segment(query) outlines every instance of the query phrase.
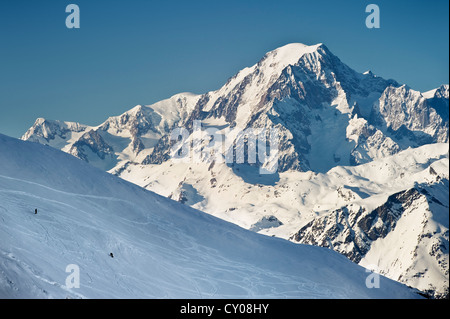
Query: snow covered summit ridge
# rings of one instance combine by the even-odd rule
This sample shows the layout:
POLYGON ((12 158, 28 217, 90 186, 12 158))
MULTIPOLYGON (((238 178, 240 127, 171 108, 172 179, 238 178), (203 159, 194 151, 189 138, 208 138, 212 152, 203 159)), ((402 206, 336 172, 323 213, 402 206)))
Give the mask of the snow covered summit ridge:
POLYGON ((34 141, 63 150, 81 158, 102 169, 117 171, 129 163, 148 164, 160 164, 169 159, 170 142, 168 136, 173 129, 179 127, 192 129, 193 120, 202 120, 206 125, 221 127, 223 135, 228 135, 234 126, 243 130, 256 127, 277 128, 280 132, 280 153, 278 167, 281 172, 290 170, 324 172, 338 165, 355 165, 369 162, 375 159, 394 154, 405 149, 435 142, 448 142, 448 85, 423 95, 392 80, 386 80, 369 72, 362 74, 351 69, 337 57, 322 43, 310 46, 299 43, 291 43, 266 53, 259 62, 238 72, 219 89, 200 95, 181 93, 152 105, 137 106, 119 116, 112 116, 100 125, 92 127, 80 124, 39 119, 24 135, 21 139, 34 141), (353 131, 351 139, 346 134, 353 131), (97 132, 84 135, 92 130, 97 132), (89 139, 93 143, 85 143, 89 139))

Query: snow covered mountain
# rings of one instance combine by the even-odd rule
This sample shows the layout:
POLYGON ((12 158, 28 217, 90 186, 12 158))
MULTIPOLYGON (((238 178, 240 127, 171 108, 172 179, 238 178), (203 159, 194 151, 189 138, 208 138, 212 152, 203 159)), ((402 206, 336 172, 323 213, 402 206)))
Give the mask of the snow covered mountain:
POLYGON ((88 162, 93 165, 104 170, 109 170, 120 164, 130 162, 142 162, 162 137, 170 133, 174 126, 185 119, 194 106, 199 97, 189 93, 181 93, 167 100, 156 103, 150 107, 139 105, 119 116, 110 117, 103 123, 97 127, 93 127, 76 123, 56 121, 39 118, 35 123, 25 134, 22 139, 48 145, 62 150, 88 162))
POLYGON ((449 178, 448 143, 436 143, 416 148, 412 148, 390 156, 357 166, 338 166, 325 173, 289 171, 258 179, 258 170, 252 171, 242 166, 230 167, 223 165, 192 164, 188 163, 173 164, 169 161, 158 165, 137 165, 123 171, 121 176, 146 188, 251 230, 271 236, 275 236, 299 242, 328 247, 344 254, 357 263, 362 263, 369 252, 375 256, 370 263, 391 278, 428 291, 430 295, 443 296, 448 292, 448 206, 448 182, 449 178), (398 203, 387 215, 396 215, 392 220, 382 221, 387 216, 379 217, 377 211, 396 199, 397 194, 407 194, 409 210, 398 203), (347 226, 348 219, 355 218, 355 222, 369 214, 373 223, 366 223, 364 227, 357 225, 347 226), (399 261, 390 263, 385 262, 387 255, 385 250, 389 250, 399 261), (424 195, 418 196, 414 190, 427 190, 431 194, 427 200, 424 195), (383 222, 383 236, 371 236, 380 231, 378 221, 383 222), (436 241, 440 256, 433 257, 436 241), (382 242, 384 237, 392 239, 384 245, 374 243, 382 242), (410 248, 411 254, 398 254, 410 248), (394 227, 402 223, 406 228, 394 227), (335 227, 340 231, 334 235, 335 227), (430 230, 431 225, 437 229, 430 230), (427 261, 419 264, 419 260, 427 261))
POLYGON ((360 205, 352 203, 313 220, 301 228, 294 236, 295 241, 331 248, 345 255, 350 259, 362 265, 377 265, 380 273, 418 288, 432 296, 439 298, 448 296, 448 252, 449 248, 448 217, 448 178, 442 184, 432 185, 424 184, 389 196, 385 203, 371 211, 360 205), (400 255, 400 249, 389 249, 392 247, 402 247, 400 255))
MULTIPOLYGON (((38 119, 22 138, 51 146, 69 153, 95 166, 152 191, 259 233, 332 248, 361 264, 369 260, 387 276, 426 291, 431 296, 448 295, 448 200, 438 199, 442 206, 431 204, 436 195, 424 196, 422 190, 438 189, 448 196, 449 85, 443 85, 437 89, 422 93, 391 80, 386 80, 369 72, 359 73, 351 69, 322 44, 308 46, 295 42, 268 52, 258 63, 240 71, 218 90, 199 95, 182 93, 152 105, 138 106, 95 127, 74 123, 38 119), (250 163, 247 155, 244 163, 226 163, 201 152, 212 139, 206 130, 215 128, 215 137, 227 137, 230 141, 223 151, 237 153, 240 136, 236 132, 252 129, 277 129, 279 134, 277 170, 274 174, 261 174, 259 168, 274 168, 266 163, 250 163), (190 140, 195 140, 195 122, 200 120, 203 132, 199 143, 192 143, 193 153, 203 156, 201 161, 193 162, 174 161, 171 150, 175 142, 169 138, 171 133, 176 128, 187 129, 190 140), (382 236, 367 235, 379 231, 375 222, 366 227, 346 226, 334 235, 326 230, 341 227, 342 221, 330 217, 354 218, 356 223, 367 214, 371 215, 392 204, 397 208, 388 210, 395 218, 389 219, 382 236), (401 227, 403 218, 416 226, 417 236, 404 235, 411 247, 406 250, 403 240, 388 240, 404 233, 401 227), (425 219, 407 217, 412 214, 411 209, 426 215, 425 219), (430 225, 438 225, 435 231, 420 226, 424 219, 430 225), (345 245, 340 243, 347 231, 352 234, 345 245), (319 223, 324 223, 322 236, 316 236, 319 223), (397 197, 408 197, 408 209, 397 197), (387 246, 395 258, 383 253, 387 246), (440 249, 429 248, 438 242, 440 249), (402 253, 409 249, 413 254, 402 253), (438 217, 447 214, 447 219, 438 217)), ((247 140, 242 147, 246 156, 250 145, 247 140)))
POLYGON ((186 93, 179 94, 150 106, 138 106, 119 116, 110 118, 96 128, 78 124, 40 119, 24 134, 23 139, 35 141, 61 149, 104 169, 118 168, 128 163, 158 164, 169 159, 170 140, 166 137, 174 127, 192 128, 194 120, 202 120, 205 124, 221 127, 225 135, 234 127, 244 130, 250 127, 279 128, 281 141, 278 168, 280 172, 292 169, 303 171, 325 172, 336 165, 351 165, 365 163, 374 159, 394 154, 403 149, 435 142, 448 142, 448 114, 443 111, 448 100, 448 86, 443 86, 425 98, 422 94, 392 80, 385 80, 368 72, 361 74, 356 72, 343 63, 322 44, 311 46, 295 43, 281 47, 268 53, 256 64, 239 72, 220 89, 200 96, 186 93))
POLYGON ((7 298, 281 298, 419 298, 417 291, 381 276, 378 288, 368 288, 366 282, 371 273, 337 253, 325 248, 294 244, 285 240, 267 237, 244 229, 155 194, 95 168, 63 152, 34 143, 26 142, 0 135, 0 298, 7 298), (72 269, 79 269, 79 287, 70 287, 75 281, 72 269))

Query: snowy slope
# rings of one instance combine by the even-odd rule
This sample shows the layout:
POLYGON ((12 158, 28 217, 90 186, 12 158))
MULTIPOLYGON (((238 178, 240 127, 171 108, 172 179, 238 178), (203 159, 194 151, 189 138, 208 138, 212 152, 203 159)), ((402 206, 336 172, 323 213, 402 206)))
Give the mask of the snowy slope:
POLYGON ((173 163, 169 161, 158 165, 147 165, 131 164, 121 174, 122 178, 167 197, 178 200, 180 191, 189 190, 184 192, 189 205, 247 228, 266 215, 273 214, 285 224, 277 228, 266 229, 263 233, 288 238, 296 227, 320 214, 324 213, 352 202, 361 201, 369 203, 373 209, 390 195, 412 187, 417 183, 436 183, 436 175, 430 172, 430 167, 435 167, 436 173, 444 178, 448 178, 448 144, 437 143, 403 151, 397 154, 359 166, 336 167, 324 174, 292 171, 267 176, 259 175, 257 169, 250 170, 244 165, 229 166, 217 164, 211 165, 207 163, 173 163))
POLYGON ((240 297, 265 298, 308 297, 331 298, 415 298, 419 296, 407 287, 382 277, 379 288, 368 289, 365 283, 368 272, 340 255, 325 248, 292 244, 284 240, 267 237, 246 230, 157 195, 99 170, 62 152, 34 143, 24 142, 0 134, 0 298, 205 298, 240 297), (66 267, 72 263, 80 267, 80 288, 66 287, 66 267), (112 251, 114 258, 107 256, 112 251), (33 214, 36 207, 39 214, 33 214))
POLYGON ((350 259, 364 266, 375 265, 378 271, 391 278, 415 287, 436 298, 448 297, 448 265, 449 261, 448 228, 448 179, 432 186, 425 184, 392 195, 381 205, 372 210, 363 205, 352 203, 316 218, 299 230, 293 237, 299 242, 328 247, 345 255, 350 259))
POLYGON ((380 207, 379 211, 385 209, 390 213, 398 213, 402 214, 401 218, 393 225, 394 229, 384 237, 374 241, 370 250, 361 261, 360 265, 376 264, 383 274, 426 292, 435 297, 449 297, 449 224, 448 180, 443 180, 443 182, 435 185, 418 185, 414 188, 396 195, 400 200, 389 201, 380 207), (388 248, 401 245, 403 249, 394 251, 388 248))
POLYGON ((379 265, 378 269, 391 278, 425 290, 435 290, 438 295, 445 294, 448 286, 448 246, 445 242, 448 235, 448 183, 449 175, 448 144, 438 143, 409 149, 393 155, 358 166, 337 167, 324 174, 291 171, 263 178, 258 176, 258 171, 244 171, 245 167, 230 167, 218 165, 194 164, 187 163, 174 165, 169 162, 154 166, 142 165, 131 165, 122 172, 122 177, 141 186, 251 230, 266 234, 309 244, 331 247, 358 263, 369 253, 380 257, 372 263, 379 265), (368 237, 364 234, 377 232, 377 223, 369 224, 364 231, 351 227, 343 227, 341 233, 333 235, 336 227, 347 226, 348 214, 357 221, 385 204, 391 196, 414 189, 418 184, 427 189, 438 188, 444 195, 440 196, 441 205, 430 205, 424 197, 410 198, 413 203, 407 212, 399 211, 396 221, 405 218, 401 224, 417 231, 406 232, 388 225, 389 229, 386 234, 395 229, 395 235, 390 235, 388 244, 374 244, 377 239, 387 241, 376 236, 368 237), (353 238, 346 246, 338 244, 346 240, 347 232, 365 237, 365 248, 355 247, 353 238), (419 267, 405 267, 400 264, 414 265, 414 260, 434 261, 428 264, 428 269, 436 268, 435 276, 420 276, 427 267, 425 262, 419 267), (440 257, 436 260, 436 249, 432 249, 435 239, 443 245, 438 244, 440 257), (382 260, 391 254, 397 258, 397 263, 382 260), (350 213, 341 215, 342 221, 334 216, 344 210, 350 213), (422 225, 436 225, 436 230, 431 231, 422 225), (431 243, 428 249, 418 249, 426 242, 431 243), (406 251, 405 242, 413 254, 399 254, 406 251), (411 210, 417 218, 406 218, 411 210), (441 259, 442 267, 431 266, 441 259), (430 232, 437 238, 428 239, 430 232), (363 216, 359 210, 365 210, 363 216), (436 221, 434 216, 441 216, 436 221))

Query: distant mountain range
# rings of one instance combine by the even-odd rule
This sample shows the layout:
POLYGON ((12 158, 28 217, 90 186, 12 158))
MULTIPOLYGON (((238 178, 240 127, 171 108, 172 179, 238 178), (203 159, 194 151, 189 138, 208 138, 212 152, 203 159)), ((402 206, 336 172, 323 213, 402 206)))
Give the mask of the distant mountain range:
MULTIPOLYGON (((95 166, 148 189, 254 231, 299 242, 332 248, 361 265, 375 265, 380 273, 421 290, 433 297, 448 297, 448 216, 449 206, 448 195, 449 85, 445 84, 428 92, 418 92, 393 80, 386 80, 370 72, 358 73, 346 65, 323 44, 308 46, 295 42, 269 52, 257 63, 240 71, 217 90, 200 95, 182 93, 152 105, 139 105, 121 115, 108 118, 104 123, 94 127, 81 124, 39 118, 21 139, 48 145, 73 155, 95 166), (218 134, 232 140, 229 147, 235 150, 238 144, 237 129, 276 129, 279 133, 277 170, 275 174, 260 174, 261 163, 225 163, 209 156, 201 162, 174 162, 170 153, 175 142, 169 137, 175 128, 184 128, 191 137, 195 134, 194 121, 201 121, 203 129, 215 128, 218 134)), ((200 154, 209 141, 207 137, 192 148, 200 154)))

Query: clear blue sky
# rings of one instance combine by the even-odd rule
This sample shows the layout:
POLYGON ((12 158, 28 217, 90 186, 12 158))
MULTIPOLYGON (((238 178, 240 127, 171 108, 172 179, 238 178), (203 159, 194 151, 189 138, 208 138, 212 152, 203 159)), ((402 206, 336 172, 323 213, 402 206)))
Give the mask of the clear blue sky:
POLYGON ((268 51, 290 42, 299 42, 307 44, 325 43, 332 52, 351 67, 360 72, 370 69, 376 74, 385 78, 392 78, 419 91, 426 91, 449 81, 449 0, 408 1, 352 0, 335 1, 329 0, 279 0, 275 1, 249 0, 206 1, 200 0, 170 1, 132 0, 29 0, 1 0, 0 5, 0 133, 20 137, 34 122, 37 117, 74 121, 92 125, 100 124, 109 116, 120 114, 138 104, 150 104, 180 92, 202 93, 220 88, 228 78, 244 67, 253 65, 268 51), (367 29, 365 7, 371 3, 378 4, 381 12, 381 29, 367 29), (71 2, 80 6, 81 29, 67 29, 65 8, 71 2))

